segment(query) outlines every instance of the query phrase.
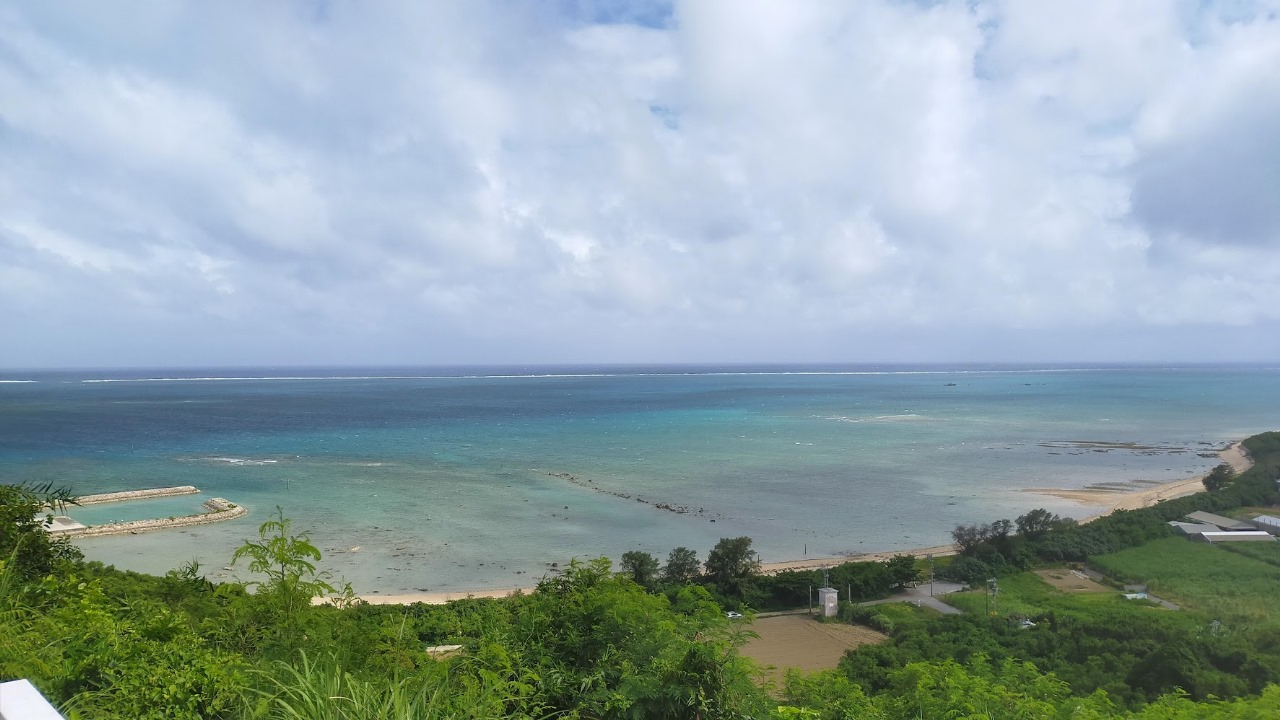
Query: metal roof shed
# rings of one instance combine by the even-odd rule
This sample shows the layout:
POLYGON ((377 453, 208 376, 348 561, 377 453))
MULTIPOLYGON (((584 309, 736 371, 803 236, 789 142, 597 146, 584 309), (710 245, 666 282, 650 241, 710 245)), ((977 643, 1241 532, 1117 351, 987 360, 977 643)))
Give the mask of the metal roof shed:
POLYGON ((1254 530, 1255 531, 1231 531, 1203 532, 1188 536, 1193 540, 1210 543, 1227 542, 1275 542, 1276 538, 1266 532, 1254 530))
POLYGON ((1200 511, 1195 511, 1185 516, 1191 520, 1200 523, 1205 523, 1215 525, 1225 531, 1252 531, 1256 529, 1254 525, 1248 522, 1233 519, 1211 513, 1200 511))
POLYGON ((1251 521, 1256 528, 1270 533, 1273 535, 1280 535, 1280 518, 1268 515, 1259 515, 1251 521))
POLYGON ((1205 532, 1219 532, 1218 526, 1214 525, 1198 523, 1192 523, 1173 521, 1166 523, 1172 527, 1175 532, 1184 536, 1205 532))

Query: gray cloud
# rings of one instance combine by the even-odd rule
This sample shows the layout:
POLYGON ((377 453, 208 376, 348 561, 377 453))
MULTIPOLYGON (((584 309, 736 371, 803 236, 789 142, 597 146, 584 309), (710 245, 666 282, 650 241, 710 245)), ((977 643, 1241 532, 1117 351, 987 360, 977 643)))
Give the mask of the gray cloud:
POLYGON ((1174 234, 1203 241, 1280 246, 1280 76, 1274 70, 1280 66, 1280 34, 1251 26, 1223 29, 1221 44, 1206 52, 1206 64, 1192 68, 1173 92, 1149 109, 1139 126, 1140 156, 1134 164, 1133 208, 1135 217, 1155 234, 1174 234))
MULTIPOLYGON (((18 3, 0 12, 0 307, 7 319, 0 365, 651 360, 1040 358, 1045 348, 1078 349, 1073 358, 1136 359, 1134 337, 1158 360, 1219 322, 1269 329, 1280 321, 1271 290, 1280 282, 1280 89, 1273 69, 1280 59, 1277 3, 1081 2, 1059 10, 1040 3, 753 2, 501 4, 140 2, 18 3)), ((1250 359, 1274 356, 1280 340, 1243 349, 1250 359)))

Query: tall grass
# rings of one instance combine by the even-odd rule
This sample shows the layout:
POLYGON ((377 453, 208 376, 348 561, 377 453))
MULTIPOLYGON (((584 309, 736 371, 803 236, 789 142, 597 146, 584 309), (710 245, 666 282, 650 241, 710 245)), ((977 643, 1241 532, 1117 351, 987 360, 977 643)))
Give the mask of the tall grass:
POLYGON ((420 668, 415 675, 370 679, 360 678, 341 668, 333 657, 317 663, 303 653, 298 663, 275 662, 271 670, 258 672, 262 687, 249 691, 250 718, 266 720, 434 720, 476 718, 525 718, 530 716, 510 710, 519 705, 509 683, 494 673, 459 673, 452 671, 449 663, 441 662, 436 667, 420 668))
POLYGON ((1219 546, 1191 542, 1181 538, 1168 538, 1092 559, 1090 563, 1110 576, 1130 582, 1145 582, 1153 593, 1188 607, 1206 612, 1225 622, 1255 624, 1261 626, 1280 626, 1280 616, 1276 612, 1276 590, 1280 585, 1280 567, 1246 555, 1266 551, 1241 548, 1235 551, 1219 546))

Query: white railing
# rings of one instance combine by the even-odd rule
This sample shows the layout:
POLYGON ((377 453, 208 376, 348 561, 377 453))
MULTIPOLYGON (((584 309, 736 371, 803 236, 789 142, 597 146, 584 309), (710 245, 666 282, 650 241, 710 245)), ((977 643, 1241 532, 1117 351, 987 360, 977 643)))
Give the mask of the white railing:
POLYGON ((23 679, 0 683, 0 720, 65 720, 62 716, 28 680, 23 679))

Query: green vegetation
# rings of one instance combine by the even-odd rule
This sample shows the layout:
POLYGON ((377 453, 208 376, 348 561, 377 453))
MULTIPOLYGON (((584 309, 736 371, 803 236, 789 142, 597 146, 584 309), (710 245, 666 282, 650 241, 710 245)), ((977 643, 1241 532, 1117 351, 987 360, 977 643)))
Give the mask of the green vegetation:
POLYGON ((660 566, 656 557, 640 551, 631 551, 623 554, 620 564, 620 570, 631 578, 635 583, 648 590, 654 590, 657 586, 660 566))
MULTIPOLYGON (((1152 593, 1176 603, 1204 611, 1222 623, 1234 627, 1246 625, 1280 630, 1280 615, 1277 611, 1277 591, 1280 587, 1280 566, 1248 556, 1261 551, 1245 549, 1240 543, 1229 547, 1189 542, 1183 538, 1169 538, 1092 559, 1090 564, 1111 576, 1130 583, 1144 583, 1152 593)), ((1280 562, 1280 556, 1275 543, 1256 543, 1260 547, 1269 550, 1274 561, 1280 562)))
POLYGON ((52 540, 44 530, 43 524, 53 518, 49 508, 58 508, 75 502, 66 490, 45 485, 0 485, 0 558, 11 557, 9 564, 19 581, 46 575, 81 559, 82 555, 66 539, 52 540))
MULTIPOLYGON (((921 617, 880 627, 892 636, 885 644, 861 647, 847 655, 840 669, 847 679, 869 689, 889 689, 896 669, 912 662, 968 661, 979 655, 992 661, 1025 660, 1065 682, 1078 697, 1102 690, 1116 706, 1137 708, 1179 688, 1193 698, 1234 697, 1260 692, 1280 675, 1279 633, 1261 628, 1214 624, 1212 616, 1193 611, 1172 612, 1146 603, 1125 600, 1119 592, 1064 593, 1051 587, 1033 573, 1020 573, 1002 578, 994 601, 985 588, 948 597, 948 602, 967 611, 964 616, 921 617)), ((883 612, 879 607, 862 609, 883 612)), ((1270 597, 1270 590, 1257 598, 1270 597)))
MULTIPOLYGON (((727 608, 763 611, 784 610, 807 607, 811 599, 811 592, 822 586, 824 572, 816 570, 779 572, 771 575, 763 575, 750 537, 722 538, 709 553, 704 572, 695 551, 682 547, 672 549, 665 566, 659 566, 657 557, 641 551, 630 551, 622 555, 619 571, 646 590, 666 594, 672 599, 688 585, 701 585, 719 605, 727 608)), ((919 562, 912 556, 902 555, 885 562, 845 562, 828 569, 829 583, 842 591, 844 598, 859 601, 885 598, 920 579, 919 562)))
POLYGON ((688 548, 678 547, 673 549, 670 553, 662 574, 663 582, 669 585, 686 585, 695 580, 701 573, 701 564, 698 560, 696 552, 688 548))
POLYGON ((1081 527, 1039 509, 1017 519, 956 528, 955 537, 962 554, 939 574, 973 582, 983 589, 947 598, 968 614, 903 624, 886 623, 891 640, 850 652, 841 667, 844 678, 867 690, 889 689, 896 669, 914 662, 964 661, 978 654, 993 661, 1028 660, 1066 682, 1076 696, 1102 691, 1120 707, 1136 708, 1176 690, 1195 700, 1256 694, 1280 677, 1280 631, 1273 608, 1280 551, 1273 545, 1213 547, 1171 537, 1165 522, 1197 509, 1224 511, 1243 505, 1259 506, 1277 501, 1274 479, 1280 472, 1280 433, 1267 433, 1245 441, 1257 464, 1251 469, 1207 492, 1141 510, 1121 512, 1081 527), (1184 612, 1172 612, 1120 598, 1118 593, 1066 594, 1056 590, 1022 568, 1065 559, 1087 560, 1120 580, 1149 583, 1152 591, 1185 605, 1184 612), (989 594, 986 579, 998 577, 999 594, 989 594))
MULTIPOLYGON (((1268 611, 1280 576, 1280 552, 1274 545, 1206 546, 1170 538, 1163 521, 1195 509, 1263 507, 1277 499, 1273 479, 1280 474, 1280 434, 1270 433, 1246 441, 1258 465, 1217 490, 1080 526, 1043 511, 958 531, 966 554, 938 568, 957 577, 998 578, 999 592, 993 605, 982 588, 952 599, 966 614, 946 616, 907 605, 841 606, 841 619, 878 627, 890 640, 849 652, 836 670, 789 678, 772 696, 758 686, 752 664, 737 653, 751 625, 725 619, 723 606, 802 607, 823 576, 815 571, 760 576, 749 538, 726 538, 710 552, 705 573, 692 549, 675 548, 662 568, 651 554, 627 553, 617 574, 607 560, 571 564, 527 596, 459 601, 447 605, 373 606, 341 599, 335 605, 311 605, 314 595, 335 593, 316 550, 279 509, 238 552, 262 578, 251 585, 209 583, 191 561, 160 578, 84 563, 71 545, 50 539, 40 526, 46 500, 71 500, 52 488, 0 488, 0 679, 27 677, 72 718, 864 718, 1136 718, 1154 720, 1275 717, 1280 702, 1280 625, 1268 611), (1120 579, 1141 581, 1186 607, 1177 612, 1122 599, 1117 592, 1063 594, 1021 567, 1064 559, 1087 559, 1120 579)), ((846 563, 830 569, 830 583, 858 599, 883 597, 919 579, 919 561, 906 555, 885 563, 846 563)))
POLYGON ((705 566, 708 578, 724 595, 732 597, 743 597, 751 579, 759 574, 760 564, 755 552, 751 547, 752 541, 750 537, 722 538, 709 553, 705 566))
POLYGON ((1224 544, 1216 545, 1217 548, 1275 566, 1280 566, 1280 542, 1274 543, 1244 543, 1224 544))
POLYGON ((1207 491, 1212 492, 1216 492, 1225 488, 1233 482, 1235 478, 1235 474, 1231 466, 1224 463, 1217 466, 1203 478, 1203 483, 1207 491))

